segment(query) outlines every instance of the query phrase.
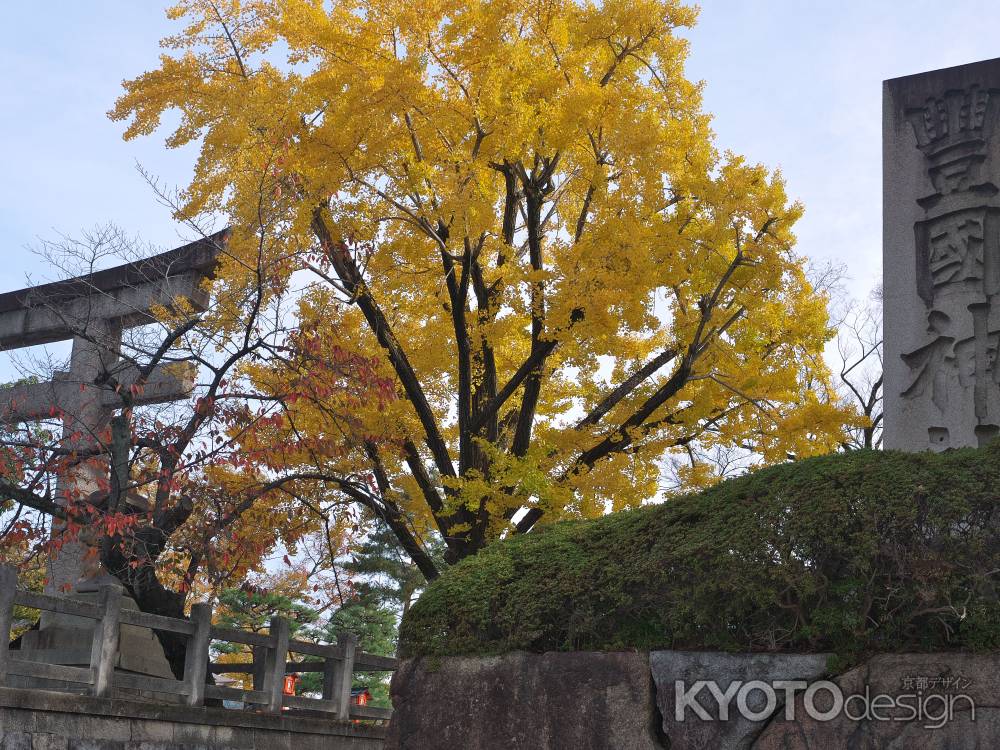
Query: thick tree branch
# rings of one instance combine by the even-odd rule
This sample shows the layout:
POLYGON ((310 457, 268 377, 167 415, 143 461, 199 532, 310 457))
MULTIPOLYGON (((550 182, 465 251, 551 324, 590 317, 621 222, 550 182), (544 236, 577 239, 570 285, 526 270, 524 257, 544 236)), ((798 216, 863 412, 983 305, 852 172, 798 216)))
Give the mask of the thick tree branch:
POLYGON ((473 433, 479 433, 485 427, 485 437, 491 443, 495 443, 498 435, 498 413, 496 408, 489 410, 489 405, 493 403, 497 395, 497 373, 494 349, 486 333, 488 325, 493 322, 494 317, 493 292, 486 286, 478 256, 472 258, 471 273, 473 287, 477 301, 477 313, 478 329, 480 333, 479 362, 482 371, 481 380, 473 395, 473 407, 469 428, 473 433))
MULTIPOLYGON (((472 449, 471 431, 469 427, 472 416, 472 357, 471 344, 466 319, 468 293, 472 255, 471 243, 465 237, 461 280, 456 278, 459 268, 449 253, 442 250, 440 254, 446 285, 449 295, 451 316, 456 340, 458 375, 457 411, 459 426, 459 475, 463 474, 471 467, 472 449)), ((447 237, 447 230, 442 227, 437 233, 447 237)))
MULTIPOLYGON (((544 362, 552 348, 541 341, 545 328, 546 316, 545 281, 539 277, 532 282, 530 291, 531 319, 531 359, 537 360, 525 377, 522 399, 511 450, 514 456, 525 456, 529 446, 538 402, 540 395, 544 362)), ((519 163, 521 180, 525 195, 529 258, 532 270, 539 275, 543 270, 541 212, 545 197, 552 189, 551 179, 559 159, 558 153, 550 161, 536 156, 536 166, 529 178, 519 163)))
POLYGON ((0 498, 11 499, 24 506, 53 517, 62 519, 66 518, 65 510, 59 505, 46 496, 40 496, 29 490, 25 489, 5 478, 0 477, 0 498))
POLYGON ((577 423, 576 429, 596 424, 612 409, 632 392, 647 378, 674 359, 678 352, 674 349, 667 349, 656 356, 644 365, 620 384, 610 393, 586 416, 577 423))
POLYGON ((410 440, 406 440, 403 445, 404 458, 429 507, 436 517, 443 511, 443 502, 434 484, 426 470, 416 445, 410 440))
POLYGON ((446 444, 440 432, 433 412, 415 372, 383 313, 367 289, 356 266, 347 254, 346 250, 335 242, 323 218, 322 207, 314 209, 312 227, 322 247, 329 257, 343 284, 361 310, 369 326, 379 343, 386 352, 409 401, 415 410, 423 428, 427 442, 438 470, 444 476, 455 477, 456 473, 446 444))

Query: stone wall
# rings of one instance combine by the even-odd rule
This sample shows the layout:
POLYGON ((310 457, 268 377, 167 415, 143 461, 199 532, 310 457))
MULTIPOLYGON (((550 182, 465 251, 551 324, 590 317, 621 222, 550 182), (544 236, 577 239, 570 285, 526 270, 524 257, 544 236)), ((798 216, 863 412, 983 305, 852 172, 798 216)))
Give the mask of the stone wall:
POLYGON ((395 717, 390 724, 387 747, 411 750, 477 750, 481 748, 516 750, 611 748, 618 750, 654 750, 662 747, 655 719, 654 694, 647 656, 636 653, 555 653, 541 654, 513 653, 498 657, 405 660, 393 678, 391 686, 395 717))
POLYGON ((941 654, 877 656, 864 665, 838 675, 828 674, 826 655, 778 655, 664 651, 649 653, 514 653, 493 657, 427 657, 405 661, 394 676, 391 689, 395 709, 387 740, 387 750, 645 750, 655 748, 675 750, 831 750, 835 748, 935 748, 959 750, 1000 746, 1000 655, 941 654), (813 693, 806 711, 806 687, 823 683, 841 692, 856 720, 843 715, 816 719, 813 715, 831 710, 834 693, 825 688, 813 693), (760 689, 747 690, 741 699, 753 718, 740 715, 741 687, 754 680, 778 686, 774 706, 760 689), (906 704, 926 706, 929 714, 939 714, 951 701, 947 719, 909 719, 906 704), (696 689, 698 680, 714 681, 721 693, 728 695, 728 716, 724 715, 707 685, 696 689), (870 711, 865 719, 864 703, 850 696, 867 694, 870 711), (703 716, 682 696, 691 690, 703 716), (884 706, 889 699, 897 702, 892 709, 884 706), (677 716, 679 694, 683 719, 677 716), (786 694, 794 700, 786 707, 786 694))
POLYGON ((336 750, 382 750, 384 729, 365 725, 292 715, 273 716, 216 708, 194 708, 119 700, 107 700, 47 691, 0 688, 0 750, 336 750))

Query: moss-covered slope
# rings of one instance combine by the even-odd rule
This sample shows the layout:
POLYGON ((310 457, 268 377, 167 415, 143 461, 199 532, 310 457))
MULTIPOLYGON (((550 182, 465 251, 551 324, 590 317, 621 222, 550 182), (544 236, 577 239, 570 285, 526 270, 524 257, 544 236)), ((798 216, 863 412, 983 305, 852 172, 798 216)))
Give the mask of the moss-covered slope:
POLYGON ((611 515, 596 520, 558 523, 523 537, 500 542, 454 567, 428 588, 401 624, 401 653, 407 656, 498 653, 513 650, 598 650, 668 648, 740 650, 833 651, 845 655, 887 651, 959 649, 982 651, 1000 648, 1000 614, 996 586, 1000 576, 1000 445, 936 454, 858 452, 817 458, 763 470, 663 504, 611 515))

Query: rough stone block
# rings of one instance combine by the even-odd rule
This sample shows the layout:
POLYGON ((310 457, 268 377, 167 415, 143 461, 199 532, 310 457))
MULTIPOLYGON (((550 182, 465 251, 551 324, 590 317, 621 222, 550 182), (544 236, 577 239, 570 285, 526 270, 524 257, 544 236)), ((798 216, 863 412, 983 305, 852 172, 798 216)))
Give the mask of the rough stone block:
MULTIPOLYGON (((650 666, 656 689, 656 700, 661 714, 663 731, 669 737, 671 750, 698 750, 709 747, 725 750, 748 747, 783 704, 784 691, 777 692, 778 703, 767 717, 757 721, 741 717, 734 692, 728 705, 728 719, 720 720, 720 706, 707 685, 694 694, 694 699, 712 720, 701 719, 692 706, 683 708, 681 720, 677 718, 677 682, 682 681, 684 691, 696 690, 695 683, 702 680, 714 682, 723 693, 740 690, 734 684, 758 680, 769 684, 777 680, 815 680, 826 672, 827 655, 763 654, 734 654, 706 652, 658 651, 650 653, 650 666)), ((746 692, 746 706, 755 714, 765 709, 765 696, 760 690, 746 692)))
POLYGON ((173 741, 180 744, 208 744, 212 738, 213 727, 201 724, 178 724, 174 724, 173 735, 173 741))
POLYGON ((32 711, 17 709, 3 709, 0 720, 0 734, 7 733, 13 734, 18 733, 29 733, 35 730, 35 715, 32 711))
POLYGON ((174 725, 168 722, 152 720, 146 720, 136 719, 131 721, 131 731, 130 738, 133 742, 137 741, 148 742, 168 742, 173 740, 174 734, 174 725))
POLYGON ((293 743, 289 733, 256 729, 253 736, 253 750, 297 750, 297 742, 293 743))
POLYGON ((235 733, 233 727, 216 726, 211 728, 209 735, 213 745, 226 746, 234 745, 234 739, 235 733))
POLYGON ((294 750, 332 750, 337 747, 337 743, 331 743, 330 738, 317 735, 304 735, 295 737, 294 750))
MULTIPOLYGON (((248 727, 226 726, 213 726, 210 736, 212 748, 254 748, 255 730, 248 727)), ((296 750, 303 750, 300 746, 296 750)), ((327 741, 329 738, 324 737, 327 741)))
POLYGON ((14 732, 6 731, 0 740, 0 750, 32 750, 31 740, 31 736, 28 732, 12 731, 14 732))
MULTIPOLYGON (((873 697, 885 695, 895 701, 906 695, 919 695, 920 706, 928 705, 934 720, 907 720, 912 711, 898 704, 891 708, 876 708, 875 713, 886 720, 854 720, 843 712, 831 720, 818 720, 808 715, 802 694, 796 697, 794 721, 774 721, 758 738, 753 750, 825 750, 838 747, 878 748, 925 748, 955 750, 1000 747, 1000 656, 960 654, 899 654, 877 656, 864 665, 833 679, 846 701, 853 695, 868 695, 868 706, 874 705, 873 697), (935 718, 943 712, 945 720, 935 718), (976 710, 972 721, 972 705, 976 710)), ((864 703, 854 700, 846 708, 856 717, 864 714, 864 703)), ((818 705, 820 711, 832 708, 831 703, 818 705)))
POLYGON ((68 750, 69 742, 68 737, 44 733, 37 733, 32 736, 32 750, 68 750))
POLYGON ((485 658, 416 659, 404 661, 392 680, 394 711, 386 743, 387 750, 493 750, 605 750, 611 748, 646 749, 663 748, 652 720, 653 698, 647 654, 576 652, 539 654, 517 653, 485 658))
POLYGON ((35 718, 35 732, 42 732, 74 738, 86 738, 97 741, 101 740, 123 742, 131 740, 131 727, 128 719, 102 716, 84 716, 72 714, 38 711, 35 718))

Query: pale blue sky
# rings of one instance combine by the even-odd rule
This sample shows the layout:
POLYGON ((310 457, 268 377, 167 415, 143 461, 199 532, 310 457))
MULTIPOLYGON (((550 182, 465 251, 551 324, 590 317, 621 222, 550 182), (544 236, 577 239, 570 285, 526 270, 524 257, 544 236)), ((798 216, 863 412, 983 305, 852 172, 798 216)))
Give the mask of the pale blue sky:
MULTIPOLYGON (((720 145, 784 170, 790 194, 805 201, 807 213, 799 226, 800 252, 818 258, 835 258, 850 264, 856 292, 863 293, 880 275, 880 82, 885 78, 999 56, 1000 3, 977 0, 797 2, 793 0, 708 0, 694 32, 689 76, 707 81, 706 106, 714 115, 720 145)), ((157 0, 90 0, 86 2, 20 3, 4 0, 1 56, 0 139, 4 149, 4 178, 0 183, 0 225, 4 233, 0 259, 0 291, 21 287, 27 273, 39 280, 52 275, 27 248, 39 237, 54 238, 110 221, 164 248, 176 244, 179 237, 166 209, 158 205, 134 167, 137 161, 172 185, 186 183, 194 152, 165 151, 158 137, 125 144, 120 138, 121 126, 105 119, 122 80, 156 65, 159 38, 174 29, 157 0)))

